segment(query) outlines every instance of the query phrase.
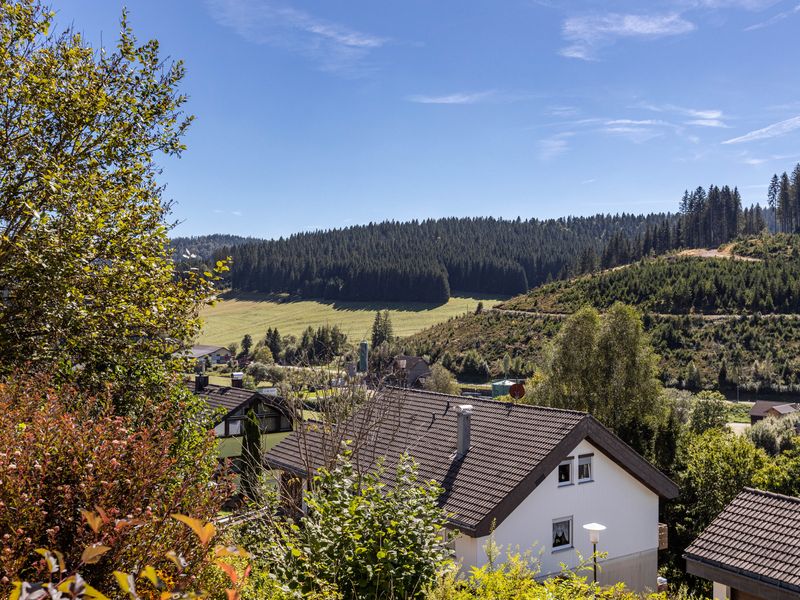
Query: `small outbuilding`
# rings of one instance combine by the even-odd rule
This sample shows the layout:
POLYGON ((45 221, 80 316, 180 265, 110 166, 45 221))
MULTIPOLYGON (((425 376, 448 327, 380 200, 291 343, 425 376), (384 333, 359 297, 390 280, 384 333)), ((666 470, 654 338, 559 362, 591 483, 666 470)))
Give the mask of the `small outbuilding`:
POLYGON ((775 407, 787 404, 786 400, 758 400, 753 405, 749 413, 751 422, 752 425, 770 416, 770 411, 775 407))

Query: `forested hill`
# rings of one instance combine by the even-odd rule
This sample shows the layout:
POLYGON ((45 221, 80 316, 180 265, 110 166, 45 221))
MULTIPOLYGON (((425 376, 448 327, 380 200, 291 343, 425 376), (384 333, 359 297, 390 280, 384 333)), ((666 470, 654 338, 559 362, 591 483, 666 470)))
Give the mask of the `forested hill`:
POLYGON ((174 256, 177 261, 183 261, 188 256, 201 262, 208 263, 219 253, 225 248, 229 248, 241 244, 255 241, 256 238, 224 234, 212 234, 208 235, 185 237, 177 237, 171 238, 170 243, 174 256))
POLYGON ((402 223, 389 222, 332 230, 296 234, 286 239, 247 242, 221 251, 232 256, 231 286, 235 290, 245 291, 298 293, 304 296, 331 299, 445 302, 452 291, 514 295, 553 278, 591 269, 607 260, 626 261, 637 256, 645 236, 654 244, 656 237, 669 248, 671 233, 679 218, 675 215, 660 213, 647 215, 602 215, 544 220, 506 220, 490 218, 453 218, 402 223), (610 244, 616 256, 603 256, 610 244))
POLYGON ((647 259, 626 267, 581 277, 574 280, 554 282, 517 297, 504 304, 502 308, 538 312, 571 313, 586 304, 604 310, 617 301, 635 305, 648 312, 675 314, 719 314, 800 313, 800 259, 785 256, 769 257, 765 259, 704 258, 676 255, 647 259))
MULTIPOLYGON (((661 376, 667 384, 692 388, 713 387, 750 390, 800 391, 800 266, 800 235, 763 235, 731 243, 722 253, 751 259, 689 257, 676 253, 642 260, 634 264, 562 281, 549 283, 478 314, 465 314, 404 339, 405 351, 429 356, 463 377, 482 378, 507 374, 526 378, 540 365, 546 344, 559 330, 567 315, 588 304, 603 311, 618 300, 635 306, 645 314, 645 326, 660 357, 661 376)), ((701 256, 717 254, 702 251, 701 256)))

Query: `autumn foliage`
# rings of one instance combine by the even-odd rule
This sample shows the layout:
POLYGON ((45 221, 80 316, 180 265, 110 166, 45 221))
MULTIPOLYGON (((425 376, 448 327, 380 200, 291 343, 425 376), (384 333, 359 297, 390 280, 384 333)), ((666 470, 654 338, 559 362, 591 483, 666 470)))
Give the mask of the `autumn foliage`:
MULTIPOLYGON (((36 548, 50 548, 62 551, 66 564, 81 565, 81 574, 89 584, 109 589, 113 570, 134 570, 171 550, 185 556, 187 577, 193 577, 192 561, 200 559, 192 532, 168 515, 175 513, 191 514, 206 521, 216 515, 229 487, 210 478, 216 458, 213 436, 187 446, 179 438, 180 430, 135 422, 132 418, 111 414, 105 398, 88 397, 71 388, 57 388, 46 376, 29 377, 21 376, 0 385, 0 581, 0 592, 7 591, 13 579, 44 580, 46 565, 36 548), (96 561, 86 561, 85 548, 97 544, 109 547, 96 561)), ((164 409, 180 410, 180 401, 176 400, 164 409)))

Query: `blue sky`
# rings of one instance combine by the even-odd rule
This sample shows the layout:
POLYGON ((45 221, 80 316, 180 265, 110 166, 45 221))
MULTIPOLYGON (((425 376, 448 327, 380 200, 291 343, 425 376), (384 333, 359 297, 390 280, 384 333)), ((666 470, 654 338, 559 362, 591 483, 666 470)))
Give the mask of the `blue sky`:
POLYGON ((674 210, 684 189, 713 183, 739 186, 746 202, 763 201, 769 176, 800 161, 800 5, 797 0, 713 0, 611 1, 589 0, 129 0, 55 0, 58 24, 74 24, 93 44, 115 40, 120 10, 126 4, 139 39, 157 37, 167 55, 185 60, 188 72, 183 89, 191 98, 187 109, 198 117, 186 139, 189 149, 180 160, 163 161, 166 197, 175 200, 176 236, 220 232, 267 237, 387 219, 405 220, 447 216, 546 217, 603 212, 674 210))

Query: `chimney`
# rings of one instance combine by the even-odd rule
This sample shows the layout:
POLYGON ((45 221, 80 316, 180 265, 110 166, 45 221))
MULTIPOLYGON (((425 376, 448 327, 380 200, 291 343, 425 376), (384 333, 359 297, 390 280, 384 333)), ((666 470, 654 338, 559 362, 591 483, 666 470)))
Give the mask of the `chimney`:
POLYGON ((236 388, 243 388, 243 378, 244 374, 241 372, 233 372, 231 375, 231 387, 236 388))
POLYGON ((466 455, 470 447, 471 429, 471 417, 473 409, 473 405, 459 405, 455 408, 458 415, 457 447, 456 458, 461 459, 466 455))
POLYGON ((209 382, 209 377, 204 374, 197 374, 195 377, 195 391, 200 392, 204 391, 207 386, 209 382))

